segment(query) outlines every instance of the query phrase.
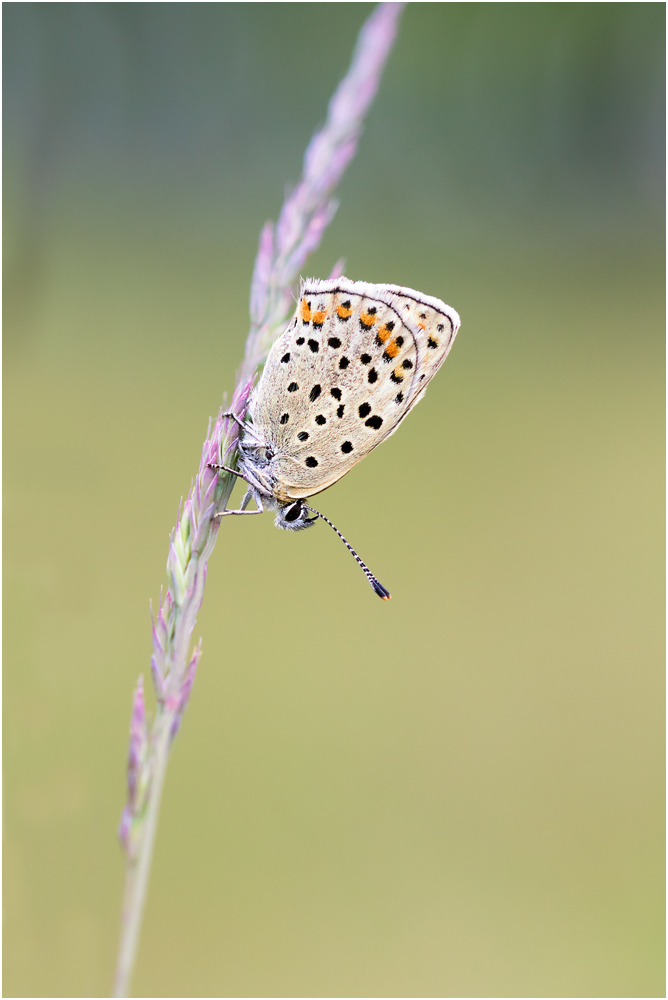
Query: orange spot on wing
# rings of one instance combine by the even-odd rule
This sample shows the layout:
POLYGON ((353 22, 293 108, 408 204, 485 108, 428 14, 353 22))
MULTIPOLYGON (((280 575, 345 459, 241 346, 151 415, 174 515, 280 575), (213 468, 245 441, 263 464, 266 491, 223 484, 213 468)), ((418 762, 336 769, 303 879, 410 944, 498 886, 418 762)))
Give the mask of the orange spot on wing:
POLYGON ((400 348, 394 339, 390 344, 386 347, 385 352, 390 358, 394 359, 400 353, 400 348))
POLYGON ((345 319, 349 318, 352 313, 352 309, 346 308, 342 305, 337 308, 337 314, 341 319, 345 319))
POLYGON ((300 313, 301 311, 301 317, 304 322, 310 322, 312 314, 311 315, 311 310, 307 301, 304 297, 301 302, 300 313))
POLYGON ((399 382, 404 380, 404 376, 405 374, 401 366, 397 366, 394 370, 393 374, 395 382, 399 381, 399 382))
POLYGON ((390 332, 384 324, 377 332, 377 338, 382 342, 380 343, 385 343, 391 336, 391 330, 390 332))
POLYGON ((377 321, 377 317, 371 313, 367 312, 361 314, 360 319, 361 322, 364 326, 369 327, 373 326, 377 321))
POLYGON ((312 320, 314 325, 323 325, 326 315, 326 311, 320 311, 312 314, 312 320))

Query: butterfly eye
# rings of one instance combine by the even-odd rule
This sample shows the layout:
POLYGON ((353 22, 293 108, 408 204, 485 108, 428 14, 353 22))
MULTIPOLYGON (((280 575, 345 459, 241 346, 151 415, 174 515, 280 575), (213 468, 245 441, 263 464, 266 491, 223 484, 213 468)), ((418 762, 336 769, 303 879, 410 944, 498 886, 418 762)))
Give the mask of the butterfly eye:
POLYGON ((285 511, 284 516, 285 521, 289 522, 293 522, 301 516, 304 511, 300 502, 295 502, 285 511))

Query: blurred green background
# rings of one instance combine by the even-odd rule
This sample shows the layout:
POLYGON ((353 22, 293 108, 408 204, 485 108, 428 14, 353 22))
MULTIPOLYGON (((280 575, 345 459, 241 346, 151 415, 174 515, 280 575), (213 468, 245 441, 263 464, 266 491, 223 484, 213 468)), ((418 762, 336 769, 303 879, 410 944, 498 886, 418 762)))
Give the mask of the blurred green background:
MULTIPOLYGON (((350 278, 410 285, 453 304, 463 327, 447 364, 401 431, 319 501, 394 595, 389 606, 377 600, 341 544, 324 525, 298 537, 275 531, 271 517, 225 522, 213 557, 200 621, 205 654, 169 770, 134 988, 135 996, 663 997, 663 239, 664 5, 656 3, 411 3, 358 153, 340 190, 341 209, 306 272, 324 278, 340 255, 350 278)), ((197 467, 206 424, 233 382, 246 334, 249 283, 260 226, 279 212, 285 185, 297 180, 304 148, 345 68, 370 3, 14 3, 3 5, 5 126, 4 996, 104 996, 110 993, 124 870, 115 830, 123 806, 131 689, 150 657, 149 598, 158 596, 178 502, 197 467)))

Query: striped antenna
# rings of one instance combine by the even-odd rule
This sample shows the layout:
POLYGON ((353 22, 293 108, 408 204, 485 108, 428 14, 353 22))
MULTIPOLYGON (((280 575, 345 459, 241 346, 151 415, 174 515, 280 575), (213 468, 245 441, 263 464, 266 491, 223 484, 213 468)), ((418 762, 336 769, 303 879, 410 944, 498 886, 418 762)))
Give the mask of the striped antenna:
POLYGON ((336 533, 344 543, 363 571, 376 594, 384 600, 391 600, 391 594, 382 585, 366 565, 341 533, 331 521, 321 513, 308 505, 302 504, 303 507, 316 515, 328 524, 336 533))

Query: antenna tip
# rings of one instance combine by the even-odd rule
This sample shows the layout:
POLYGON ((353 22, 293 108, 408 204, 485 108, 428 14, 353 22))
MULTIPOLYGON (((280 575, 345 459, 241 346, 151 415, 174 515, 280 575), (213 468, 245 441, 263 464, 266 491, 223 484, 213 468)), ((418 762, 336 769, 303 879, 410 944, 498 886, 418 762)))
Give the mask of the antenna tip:
POLYGON ((390 600, 391 596, 390 592, 385 588, 377 581, 373 581, 372 586, 376 594, 384 600, 390 600))

